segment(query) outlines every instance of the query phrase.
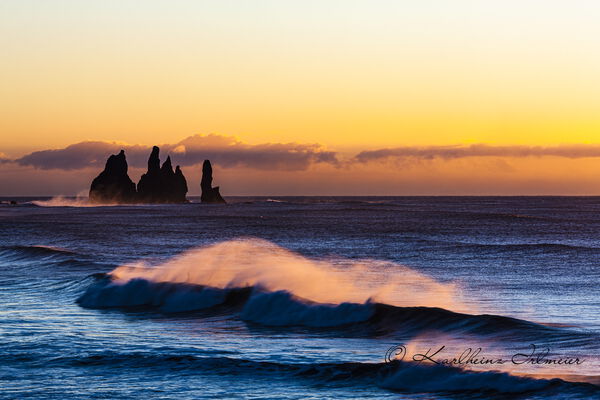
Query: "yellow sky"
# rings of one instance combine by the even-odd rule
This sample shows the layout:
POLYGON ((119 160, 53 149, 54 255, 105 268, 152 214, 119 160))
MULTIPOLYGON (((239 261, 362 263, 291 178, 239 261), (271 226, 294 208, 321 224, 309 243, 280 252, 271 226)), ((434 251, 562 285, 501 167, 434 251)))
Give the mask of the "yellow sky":
MULTIPOLYGON (((242 147, 267 143, 318 143, 347 161, 361 151, 398 147, 484 144, 542 146, 600 144, 600 2, 589 0, 368 0, 260 0, 252 1, 236 0, 7 0, 0 2, 0 193, 74 194, 87 188, 87 180, 98 172, 88 167, 84 175, 67 171, 33 169, 29 164, 2 163, 2 158, 14 160, 32 151, 61 148, 87 140, 147 145, 177 143, 189 136, 213 134, 238 137, 242 147), (18 183, 38 179, 40 193, 18 183)), ((422 160, 406 169, 401 159, 349 166, 312 165, 306 170, 271 172, 270 184, 262 187, 265 172, 226 167, 220 179, 234 187, 233 194, 294 193, 362 194, 346 189, 356 176, 380 177, 364 194, 598 194, 600 189, 595 183, 597 154, 572 160, 564 157, 532 156, 422 160)))
POLYGON ((0 66, 0 150, 6 154, 63 146, 87 139, 120 141, 145 144, 174 142, 195 133, 235 135, 249 143, 272 142, 318 142, 337 149, 391 146, 474 143, 521 144, 600 143, 600 3, 593 1, 276 1, 49 1, 15 0, 0 3, 0 46, 3 54, 0 66))

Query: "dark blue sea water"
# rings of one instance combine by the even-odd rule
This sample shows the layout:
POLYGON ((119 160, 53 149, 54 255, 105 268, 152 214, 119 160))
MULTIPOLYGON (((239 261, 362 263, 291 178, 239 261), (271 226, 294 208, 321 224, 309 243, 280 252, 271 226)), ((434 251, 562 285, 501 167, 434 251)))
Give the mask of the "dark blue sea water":
POLYGON ((0 397, 47 399, 213 398, 326 399, 491 399, 600 399, 600 197, 286 197, 264 198, 236 197, 225 206, 203 204, 87 207, 85 201, 73 199, 18 199, 19 205, 0 204, 0 397))

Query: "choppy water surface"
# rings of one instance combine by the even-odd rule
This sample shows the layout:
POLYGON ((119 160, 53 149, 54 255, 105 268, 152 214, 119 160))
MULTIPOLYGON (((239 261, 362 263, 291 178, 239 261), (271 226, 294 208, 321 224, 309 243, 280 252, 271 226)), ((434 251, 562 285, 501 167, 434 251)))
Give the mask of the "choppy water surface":
POLYGON ((84 201, 65 199, 19 199, 19 205, 0 204, 0 396, 7 398, 280 398, 285 399, 330 398, 458 399, 469 398, 600 398, 600 198, 546 197, 479 197, 259 198, 239 197, 224 205, 188 205, 87 207, 84 201))

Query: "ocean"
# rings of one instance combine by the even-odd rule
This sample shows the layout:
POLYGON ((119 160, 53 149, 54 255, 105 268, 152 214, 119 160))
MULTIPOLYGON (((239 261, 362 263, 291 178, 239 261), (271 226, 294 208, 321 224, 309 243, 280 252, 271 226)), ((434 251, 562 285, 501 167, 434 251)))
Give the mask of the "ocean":
POLYGON ((0 206, 0 397, 19 399, 210 399, 600 399, 600 197, 229 197, 227 205, 202 205, 195 197, 190 204, 166 205, 88 206, 85 200, 70 198, 2 198, 0 206))

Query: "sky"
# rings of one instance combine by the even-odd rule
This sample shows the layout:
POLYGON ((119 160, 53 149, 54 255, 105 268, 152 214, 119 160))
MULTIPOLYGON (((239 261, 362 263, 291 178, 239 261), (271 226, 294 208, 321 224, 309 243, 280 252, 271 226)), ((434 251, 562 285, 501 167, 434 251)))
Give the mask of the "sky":
POLYGON ((596 1, 472 0, 305 0, 301 1, 197 0, 1 0, 0 13, 0 195, 72 195, 86 192, 108 156, 124 147, 129 158, 131 179, 138 181, 151 145, 159 145, 187 175, 191 195, 199 195, 200 161, 210 156, 215 168, 215 180, 224 195, 524 195, 547 194, 600 195, 600 3, 596 1))

